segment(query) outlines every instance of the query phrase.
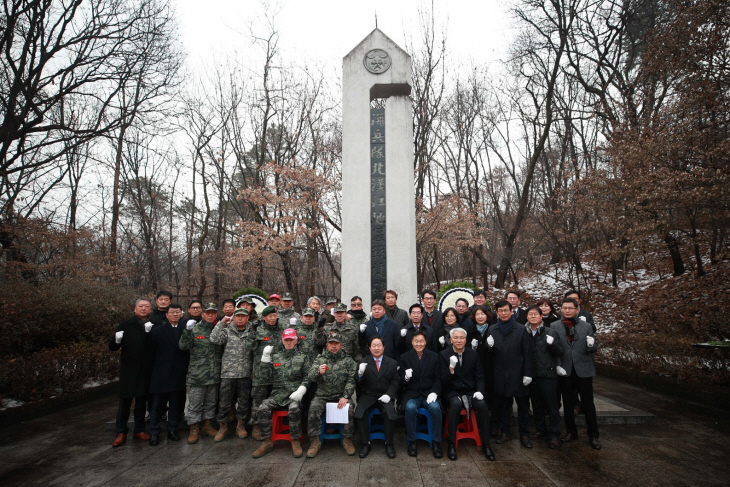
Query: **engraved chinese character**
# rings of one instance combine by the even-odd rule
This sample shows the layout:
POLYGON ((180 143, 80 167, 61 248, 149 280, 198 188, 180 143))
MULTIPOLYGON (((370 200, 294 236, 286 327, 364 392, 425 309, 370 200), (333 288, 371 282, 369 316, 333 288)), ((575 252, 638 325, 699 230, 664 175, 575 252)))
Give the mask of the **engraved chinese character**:
POLYGON ((385 197, 374 197, 371 202, 371 208, 380 207, 384 207, 385 205, 385 197))
POLYGON ((371 236, 373 241, 380 242, 384 242, 385 240, 385 228, 374 228, 376 229, 372 229, 371 236))
POLYGON ((380 211, 374 211, 372 214, 372 221, 378 224, 385 224, 385 219, 386 217, 384 212, 380 211))
POLYGON ((372 178, 371 183, 371 191, 374 192, 384 192, 385 190, 385 178, 381 177, 377 177, 379 178, 372 178))
POLYGON ((385 134, 378 128, 376 128, 373 132, 371 136, 371 143, 375 143, 384 144, 385 142, 385 134))
POLYGON ((383 244, 379 246, 374 246, 371 250, 371 257, 373 261, 377 260, 378 259, 385 259, 386 257, 386 248, 383 244))
POLYGON ((375 159, 381 159, 385 157, 385 151, 384 153, 385 146, 383 145, 376 145, 371 147, 371 157, 375 159))
POLYGON ((373 162, 372 165, 372 175, 385 175, 385 166, 383 162, 373 162))

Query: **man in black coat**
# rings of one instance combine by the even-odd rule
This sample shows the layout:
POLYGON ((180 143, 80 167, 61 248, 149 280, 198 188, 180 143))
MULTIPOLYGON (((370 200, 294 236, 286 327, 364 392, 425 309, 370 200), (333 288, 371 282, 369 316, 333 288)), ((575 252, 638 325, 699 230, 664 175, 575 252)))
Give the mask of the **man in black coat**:
POLYGON ((524 326, 517 322, 512 312, 511 304, 507 301, 502 300, 497 302, 495 306, 498 319, 496 324, 490 326, 487 339, 488 348, 493 357, 494 385, 495 392, 499 399, 500 420, 501 434, 496 443, 501 444, 510 441, 510 423, 512 411, 513 398, 517 403, 520 440, 524 447, 532 448, 529 429, 529 385, 532 380, 532 345, 531 338, 524 326))
POLYGON ((398 324, 399 329, 407 325, 408 321, 408 316, 405 310, 402 309, 397 306, 397 293, 393 290, 386 290, 382 296, 386 306, 385 310, 387 317, 398 324))
POLYGON ((405 409, 405 416, 407 439, 409 443, 408 452, 409 456, 417 456, 416 434, 417 430, 417 410, 422 407, 428 410, 431 418, 432 432, 432 450, 435 458, 442 458, 443 454, 440 445, 442 429, 442 418, 441 407, 438 399, 442 392, 440 375, 438 354, 426 348, 428 341, 423 331, 419 330, 413 333, 411 350, 401 355, 399 372, 401 381, 404 386, 401 407, 405 409))
POLYGON ((395 360, 398 359, 397 343, 400 336, 400 328, 398 324, 386 316, 386 306, 383 300, 377 299, 372 302, 371 308, 372 318, 366 322, 360 325, 359 334, 359 341, 363 356, 368 354, 367 348, 372 338, 378 336, 381 338, 385 349, 385 355, 395 360))
POLYGON ((488 460, 495 461, 495 456, 489 445, 489 413, 487 404, 485 400, 485 382, 479 356, 475 350, 466 347, 466 331, 461 328, 455 328, 450 331, 451 346, 440 352, 440 372, 443 390, 443 397, 448 406, 448 415, 449 429, 448 433, 449 443, 447 451, 448 458, 453 461, 457 459, 455 444, 457 427, 460 422, 462 408, 470 403, 472 410, 476 412, 477 423, 484 454, 488 460))
POLYGON ((180 349, 178 344, 185 326, 180 323, 183 313, 182 307, 178 304, 174 303, 169 305, 166 315, 166 321, 160 326, 154 327, 150 334, 152 361, 152 370, 149 391, 152 396, 152 409, 150 417, 150 445, 155 446, 159 444, 160 425, 165 406, 169 403, 168 418, 168 439, 175 441, 179 441, 177 429, 179 415, 182 411, 182 397, 186 388, 185 383, 189 359, 189 351, 180 349))
POLYGON ((128 431, 127 424, 133 399, 135 403, 134 412, 134 438, 147 440, 151 439, 145 432, 145 423, 146 401, 150 376, 150 342, 149 335, 154 325, 160 325, 159 321, 151 315, 152 307, 149 299, 138 299, 135 304, 134 316, 120 323, 117 327, 116 332, 109 342, 109 350, 114 351, 121 349, 119 391, 119 402, 116 423, 116 437, 112 445, 116 447, 123 445, 128 431))
POLYGON ((415 333, 419 331, 423 333, 426 337, 428 349, 435 351, 433 341, 433 331, 431 327, 423 323, 423 308, 419 303, 411 305, 409 312, 410 321, 405 327, 400 330, 400 337, 397 344, 397 349, 400 355, 412 349, 412 339, 415 333))
POLYGON ((458 326, 462 328, 468 332, 474 327, 474 325, 470 318, 470 313, 469 305, 468 301, 464 298, 458 298, 455 304, 455 308, 458 315, 458 326))
POLYGON ((368 417, 371 411, 378 409, 383 417, 385 438, 385 447, 387 456, 392 459, 396 456, 393 444, 393 440, 397 415, 394 405, 394 401, 398 392, 399 380, 396 361, 384 354, 383 340, 377 336, 370 339, 369 347, 370 355, 358 366, 358 379, 360 386, 360 391, 354 415, 358 425, 363 443, 359 453, 360 458, 365 458, 370 451, 370 439, 368 417))
MULTIPOLYGON (((505 300, 510 304, 512 309, 512 313, 517 323, 524 325, 527 323, 527 318, 525 310, 519 307, 521 298, 520 292, 516 290, 508 290, 505 295, 505 300)), ((496 310, 496 304, 495 307, 496 310)))
POLYGON ((172 292, 164 290, 160 290, 156 295, 155 302, 156 308, 152 311, 152 315, 157 318, 160 323, 164 323, 167 319, 166 314, 169 307, 172 301, 172 292))
POLYGON ((433 290, 425 289, 420 294, 422 303, 424 307, 424 312, 423 323, 433 328, 433 339, 432 350, 438 351, 439 349, 437 341, 439 336, 439 333, 444 324, 442 312, 435 307, 437 294, 433 290))

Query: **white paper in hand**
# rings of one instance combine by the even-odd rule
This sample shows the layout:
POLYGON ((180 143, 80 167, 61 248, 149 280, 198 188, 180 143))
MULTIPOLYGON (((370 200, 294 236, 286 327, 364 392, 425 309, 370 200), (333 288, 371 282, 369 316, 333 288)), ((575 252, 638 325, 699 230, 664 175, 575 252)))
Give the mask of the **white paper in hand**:
POLYGON ((348 424, 348 413, 349 403, 344 407, 340 409, 337 402, 327 402, 326 405, 326 422, 330 424, 348 424))

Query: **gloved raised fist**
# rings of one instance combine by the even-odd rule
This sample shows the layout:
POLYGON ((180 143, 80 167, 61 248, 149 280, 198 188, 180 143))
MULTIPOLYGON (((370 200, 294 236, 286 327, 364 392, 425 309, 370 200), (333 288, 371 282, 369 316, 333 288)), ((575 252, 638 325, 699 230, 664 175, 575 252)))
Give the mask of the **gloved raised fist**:
POLYGON ((404 377, 406 381, 409 381, 411 379, 413 371, 414 370, 410 368, 406 370, 405 373, 404 377))
POLYGON ((360 325, 360 332, 363 333, 365 332, 367 328, 367 324, 364 323, 360 325))
POLYGON ((478 340, 476 339, 472 339, 471 344, 471 345, 473 349, 477 349, 478 347, 478 340))
POLYGON ((358 371, 359 375, 363 375, 366 369, 367 365, 366 363, 360 363, 358 371))
POLYGON ((117 344, 120 344, 122 341, 124 333, 124 331, 120 331, 115 333, 115 339, 117 344))
POLYGON ((473 393, 473 398, 479 400, 483 400, 483 395, 481 392, 477 391, 473 393))
POLYGON ((292 317, 289 321, 290 326, 292 326, 292 327, 296 325, 297 319, 292 317))
POLYGON ((546 338, 546 342, 547 340, 548 345, 552 345, 554 341, 554 339, 551 335, 547 335, 546 338))
POLYGON ((271 361, 271 354, 274 346, 268 345, 264 347, 262 355, 261 362, 268 363, 271 361))
POLYGON ((523 386, 527 386, 532 382, 532 378, 530 377, 524 376, 523 379, 523 386))
POLYGON ((594 337, 588 336, 587 337, 587 343, 588 347, 593 347, 595 343, 595 341, 594 337))
POLYGON ((305 386, 299 386, 299 388, 288 397, 293 401, 300 402, 302 402, 301 401, 305 394, 307 389, 305 386))
POLYGON ((445 338, 446 337, 442 336, 440 338, 439 336, 439 341, 440 345, 445 346, 445 338))
POLYGON ((457 356, 453 355, 455 356, 451 356, 449 360, 450 366, 453 370, 455 368, 458 362, 458 360, 457 356))
POLYGON ((405 337, 407 333, 407 331, 404 327, 403 329, 401 329, 400 333, 401 337, 405 337))
POLYGON ((147 322, 144 324, 145 332, 149 333, 151 330, 153 326, 154 325, 150 322, 147 322))
POLYGON ((427 397, 427 401, 426 399, 427 404, 430 404, 437 400, 438 396, 436 393, 432 392, 427 397))
POLYGON ((556 371, 559 377, 560 376, 566 376, 567 374, 567 373, 564 368, 563 368, 560 366, 556 366, 556 371))
POLYGON ((186 324, 186 329, 188 330, 192 330, 192 329, 196 323, 196 321, 191 319, 192 320, 188 320, 186 324))
POLYGON ((487 339, 487 343, 490 348, 494 346, 494 339, 490 334, 487 339))
POLYGON ((380 396, 378 400, 383 403, 385 404, 389 403, 391 399, 389 395, 385 394, 381 396, 380 396))

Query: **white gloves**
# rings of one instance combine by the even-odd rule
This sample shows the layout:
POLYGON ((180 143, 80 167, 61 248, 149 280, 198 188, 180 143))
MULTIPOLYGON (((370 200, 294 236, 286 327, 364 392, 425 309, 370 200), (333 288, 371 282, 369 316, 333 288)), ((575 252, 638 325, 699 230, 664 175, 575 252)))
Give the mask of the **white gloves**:
POLYGON ((124 331, 120 331, 115 333, 115 339, 117 344, 120 344, 122 341, 124 333, 124 331))
POLYGON ((361 363, 359 366, 358 374, 361 376, 363 375, 366 369, 367 365, 366 363, 361 363))
POLYGON ((192 320, 188 320, 186 324, 186 328, 187 330, 191 330, 194 326, 196 323, 196 321, 191 319, 192 320))
POLYGON ((301 401, 305 394, 307 389, 306 387, 302 385, 297 390, 291 394, 290 395, 289 397, 292 401, 301 402, 301 401))
POLYGON ((552 345, 554 341, 554 339, 551 335, 547 335, 546 338, 547 343, 548 345, 552 345))
POLYGON ((556 371, 559 376, 566 376, 567 374, 567 373, 564 368, 560 367, 562 366, 557 366, 556 369, 556 371))
POLYGON ((453 355, 454 356, 451 356, 449 360, 451 369, 452 368, 455 368, 458 362, 458 360, 457 356, 453 355))
POLYGON ((595 343, 595 341, 594 337, 588 336, 587 337, 587 343, 588 347, 593 347, 595 343))
POLYGON ((407 333, 407 331, 404 327, 403 329, 401 329, 400 333, 401 337, 405 337, 407 333))
POLYGON ((523 386, 527 386, 532 382, 532 378, 530 377, 524 376, 523 379, 523 386))
POLYGON ((263 353, 261 358, 261 362, 266 363, 270 363, 271 361, 271 353, 273 349, 273 346, 269 345, 268 345, 263 349, 263 353))
POLYGON ((150 322, 147 322, 144 324, 145 332, 149 333, 151 330, 153 326, 154 325, 150 322))
POLYGON ((478 347, 478 341, 477 339, 473 339, 471 342, 471 345, 473 349, 477 349, 478 347))
POLYGON ((440 338, 439 336, 439 341, 440 345, 445 346, 445 337, 441 336, 440 338))
POLYGON ((292 317, 289 321, 290 326, 292 326, 292 327, 296 325, 297 319, 292 317))
POLYGON ((490 335, 489 337, 488 335, 487 342, 488 346, 491 348, 493 347, 495 342, 494 343, 494 338, 490 335))
POLYGON ((389 395, 385 394, 386 395, 382 395, 378 400, 383 403, 385 404, 389 403, 391 399, 389 395))
POLYGON ((367 328, 367 324, 364 323, 360 325, 360 332, 363 333, 365 332, 367 328))
POLYGON ((413 371, 413 369, 410 369, 410 368, 405 371, 405 376, 404 376, 406 381, 408 381, 411 379, 413 371))
POLYGON ((427 401, 426 399, 427 404, 430 404, 437 400, 438 397, 436 393, 434 391, 427 396, 427 401))
POLYGON ((579 316, 579 319, 583 321, 587 321, 585 316, 579 316))
POLYGON ((481 392, 477 391, 473 394, 473 398, 479 400, 483 400, 483 395, 481 392))

